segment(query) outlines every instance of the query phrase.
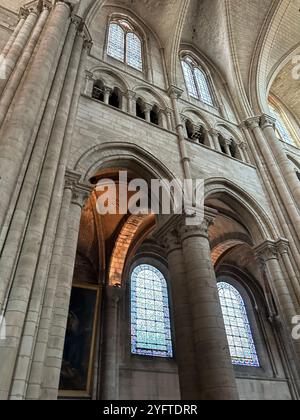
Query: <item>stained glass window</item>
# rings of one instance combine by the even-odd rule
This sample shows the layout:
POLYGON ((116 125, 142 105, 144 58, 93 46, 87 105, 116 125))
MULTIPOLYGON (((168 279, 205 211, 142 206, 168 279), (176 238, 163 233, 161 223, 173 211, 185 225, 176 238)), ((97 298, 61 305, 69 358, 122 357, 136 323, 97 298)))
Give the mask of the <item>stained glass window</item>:
POLYGON ((233 365, 256 367, 260 367, 260 365, 247 313, 244 301, 238 290, 228 283, 223 282, 218 283, 218 287, 221 304, 227 335, 232 361, 233 365))
POLYGON ((293 139, 292 141, 291 136, 288 130, 279 113, 274 107, 270 106, 270 112, 272 117, 276 119, 276 127, 279 134, 282 140, 286 142, 286 143, 293 144, 293 139))
POLYGON ((127 56, 126 60, 128 65, 141 71, 142 71, 143 66, 142 65, 142 48, 141 41, 137 35, 131 32, 127 34, 127 45, 126 52, 127 56))
POLYGON ((120 61, 125 62, 130 66, 138 70, 143 71, 142 48, 142 43, 139 37, 133 32, 133 28, 127 21, 123 20, 119 20, 111 23, 109 27, 109 32, 107 54, 112 57, 120 61))
POLYGON ((198 68, 195 68, 194 72, 195 76, 199 89, 200 94, 203 101, 209 105, 213 106, 213 102, 208 83, 207 78, 207 77, 203 71, 198 68))
POLYGON ((131 279, 131 342, 132 354, 146 356, 172 358, 173 354, 170 321, 170 316, 167 285, 163 275, 159 270, 152 266, 144 264, 134 269, 131 279))
POLYGON ((199 99, 198 90, 197 92, 196 84, 194 78, 193 71, 190 65, 185 61, 182 62, 182 63, 185 79, 189 94, 193 97, 199 99))
POLYGON ((185 57, 182 61, 183 71, 185 80, 189 94, 193 97, 197 99, 201 99, 205 103, 211 106, 214 106, 213 98, 211 92, 208 79, 204 71, 197 66, 196 62, 189 57, 185 57))
POLYGON ((108 50, 108 55, 120 61, 124 61, 125 47, 125 35, 124 31, 120 25, 116 23, 111 23, 109 29, 108 50))

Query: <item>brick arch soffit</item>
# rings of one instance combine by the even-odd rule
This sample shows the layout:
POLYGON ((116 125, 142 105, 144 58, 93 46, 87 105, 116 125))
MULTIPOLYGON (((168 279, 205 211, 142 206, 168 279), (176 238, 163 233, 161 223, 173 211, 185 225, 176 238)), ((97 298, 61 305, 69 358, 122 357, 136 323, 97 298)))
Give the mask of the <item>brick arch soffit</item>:
POLYGON ((124 284, 124 275, 126 264, 129 258, 137 249, 155 227, 155 216, 135 215, 130 215, 121 228, 119 233, 111 256, 108 277, 108 284, 111 286, 119 286, 124 284))

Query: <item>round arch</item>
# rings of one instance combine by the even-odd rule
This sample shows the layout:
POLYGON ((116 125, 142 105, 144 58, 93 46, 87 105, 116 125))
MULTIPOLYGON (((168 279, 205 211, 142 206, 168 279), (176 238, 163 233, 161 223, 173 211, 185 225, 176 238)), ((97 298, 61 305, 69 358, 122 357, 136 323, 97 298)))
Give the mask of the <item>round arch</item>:
POLYGON ((213 178, 205 182, 205 199, 217 198, 227 204, 239 214, 245 225, 250 231, 254 244, 258 245, 267 239, 272 240, 276 240, 280 236, 276 228, 271 221, 265 210, 261 207, 257 201, 253 198, 243 189, 230 181, 223 178, 213 178))

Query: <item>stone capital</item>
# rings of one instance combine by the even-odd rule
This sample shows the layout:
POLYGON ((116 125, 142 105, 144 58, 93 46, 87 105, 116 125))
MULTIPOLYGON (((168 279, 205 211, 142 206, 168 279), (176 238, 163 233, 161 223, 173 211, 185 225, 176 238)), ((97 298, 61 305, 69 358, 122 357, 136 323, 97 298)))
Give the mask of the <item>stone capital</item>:
MULTIPOLYGON (((210 209, 208 211, 206 208, 203 220, 199 223, 195 220, 195 224, 191 223, 187 223, 186 218, 184 220, 179 229, 181 240, 184 241, 192 237, 203 237, 208 239, 209 233, 209 229, 214 223, 215 218, 217 214, 217 212, 210 209)), ((190 217, 197 217, 197 215, 193 215, 190 217)))
POLYGON ((276 242, 276 246, 279 254, 281 255, 286 254, 288 254, 290 249, 290 244, 288 240, 287 239, 281 238, 276 242))
POLYGON ((249 129, 253 130, 259 127, 260 125, 260 117, 253 117, 248 119, 243 122, 244 126, 248 128, 249 129))
POLYGON ((267 240, 261 244, 254 249, 257 260, 264 266, 269 261, 274 259, 278 259, 278 250, 276 242, 269 240, 267 240))
POLYGON ((135 91, 129 90, 127 90, 126 94, 128 98, 128 99, 133 100, 135 99, 137 95, 135 91))
POLYGON ((92 191, 93 187, 89 184, 85 183, 80 183, 80 182, 76 185, 75 185, 73 189, 72 202, 75 205, 77 205, 82 208, 84 207, 86 201, 89 197, 92 191))
POLYGON ((179 239, 178 230, 174 228, 174 229, 171 230, 165 233, 165 235, 160 238, 159 241, 160 245, 165 249, 167 254, 169 254, 177 250, 181 250, 181 243, 179 239))
POLYGON ((81 174, 77 172, 69 170, 67 170, 65 176, 65 189, 68 189, 73 190, 74 188, 79 182, 81 178, 81 174))
POLYGON ((124 295, 124 289, 121 284, 116 284, 114 285, 107 285, 105 289, 105 293, 108 300, 114 304, 118 304, 120 302, 124 295))
POLYGON ((104 93, 106 93, 110 94, 112 92, 112 88, 107 86, 104 86, 104 90, 103 88, 104 93))
POLYGON ((216 128, 212 128, 208 130, 208 132, 211 136, 215 137, 213 136, 217 137, 219 134, 218 130, 214 129, 216 128))
POLYGON ((171 99, 179 99, 182 95, 184 92, 183 90, 179 88, 174 85, 171 85, 168 90, 168 94, 171 99))
POLYGON ((276 126, 276 119, 266 114, 263 114, 261 117, 260 122, 262 129, 269 128, 267 127, 272 127, 274 130, 276 126))
POLYGON ((153 105, 149 103, 145 103, 143 104, 144 106, 144 111, 146 112, 150 112, 152 110, 153 106, 153 105))

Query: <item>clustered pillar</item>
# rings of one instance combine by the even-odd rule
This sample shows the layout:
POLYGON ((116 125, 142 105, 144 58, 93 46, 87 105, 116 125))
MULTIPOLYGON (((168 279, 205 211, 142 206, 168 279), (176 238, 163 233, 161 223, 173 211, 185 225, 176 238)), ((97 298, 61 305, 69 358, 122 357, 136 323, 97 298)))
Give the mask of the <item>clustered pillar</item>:
POLYGON ((1 249, 0 266, 0 310, 6 316, 6 340, 0 340, 0 359, 6 362, 0 364, 0 399, 37 399, 41 398, 56 399, 57 395, 65 332, 82 207, 91 190, 89 185, 81 183, 78 174, 67 175, 72 180, 64 188, 65 177, 87 54, 91 44, 88 32, 81 18, 74 16, 70 2, 58 1, 52 6, 39 2, 37 8, 32 8, 20 21, 4 50, 7 58, 7 77, 0 86, 3 93, 0 100, 0 185, 2 193, 0 208, 0 245, 1 249), (57 235, 59 225, 64 237, 57 235), (20 188, 16 195, 15 185, 20 188))
MULTIPOLYGON (((176 239, 168 247, 168 254, 174 305, 176 344, 176 351, 179 368, 179 376, 182 398, 202 400, 238 400, 237 387, 230 355, 214 269, 211 259, 211 253, 208 235, 208 230, 214 219, 215 214, 207 210, 203 222, 192 225, 187 224, 185 219, 176 220, 175 235, 176 239)), ((167 238, 164 242, 170 243, 170 232, 167 232, 167 238)), ((174 226, 171 233, 174 237, 174 226)))

